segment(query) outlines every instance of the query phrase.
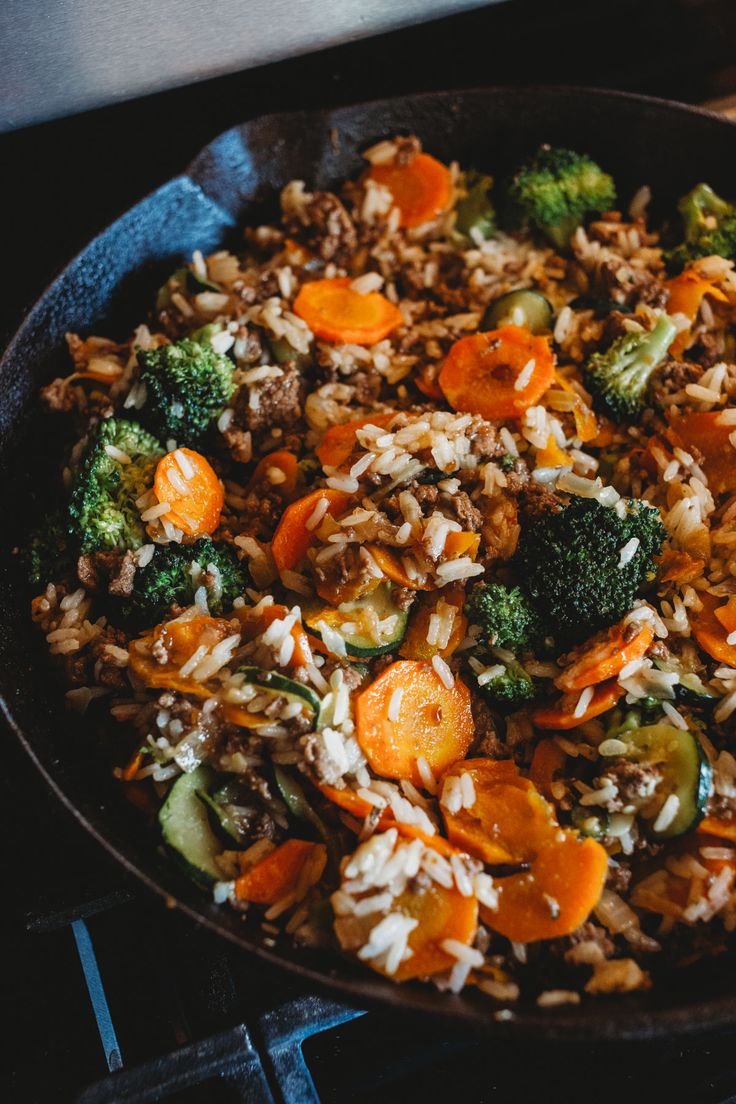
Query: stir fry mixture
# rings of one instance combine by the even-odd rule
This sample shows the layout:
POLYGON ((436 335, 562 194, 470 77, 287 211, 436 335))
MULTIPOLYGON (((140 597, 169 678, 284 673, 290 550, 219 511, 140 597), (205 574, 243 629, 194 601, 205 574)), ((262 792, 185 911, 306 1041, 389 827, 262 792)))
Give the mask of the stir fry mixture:
POLYGON ((414 138, 397 137, 366 150, 364 171, 332 194, 293 180, 281 193, 279 220, 244 231, 241 251, 195 254, 162 285, 150 314, 127 341, 68 334, 73 372, 44 388, 43 403, 66 417, 70 438, 59 487, 24 555, 35 590, 32 611, 76 709, 112 718, 120 789, 148 818, 162 845, 216 901, 245 913, 273 939, 330 947, 394 980, 429 979, 441 988, 478 987, 508 1009, 524 990, 544 1006, 585 999, 585 994, 648 988, 661 968, 724 949, 736 921, 736 340, 736 208, 697 182, 658 231, 647 226, 648 187, 618 199, 614 179, 586 155, 544 146, 504 180, 437 161, 414 138))

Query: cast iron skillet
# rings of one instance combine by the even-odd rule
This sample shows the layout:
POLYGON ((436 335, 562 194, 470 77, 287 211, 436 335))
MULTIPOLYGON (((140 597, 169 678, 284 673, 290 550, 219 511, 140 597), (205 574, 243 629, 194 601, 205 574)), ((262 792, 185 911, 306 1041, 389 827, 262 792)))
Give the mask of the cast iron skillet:
MULTIPOLYGON (((155 290, 180 258, 201 247, 205 252, 235 237, 234 226, 272 214, 276 191, 294 176, 321 188, 359 170, 359 150, 385 135, 414 132, 437 157, 501 173, 543 140, 587 151, 615 175, 623 202, 644 182, 653 188, 656 209, 667 211, 678 196, 702 178, 728 194, 736 157, 736 127, 706 112, 663 101, 588 89, 493 89, 412 96, 336 110, 264 117, 227 131, 203 149, 187 169, 127 212, 88 246, 49 287, 22 325, 0 365, 0 463, 15 506, 8 512, 18 519, 18 531, 8 533, 8 550, 18 542, 39 488, 53 487, 58 467, 60 421, 40 416, 36 397, 39 386, 67 370, 63 337, 67 330, 124 336, 143 317, 155 290)), ((160 853, 133 810, 122 800, 86 724, 64 710, 61 689, 48 679, 45 651, 28 617, 28 598, 16 563, 6 550, 0 570, 0 600, 6 615, 0 625, 0 704, 9 724, 57 796, 100 843, 151 890, 175 899, 184 912, 249 953, 285 968, 360 1005, 388 1002, 490 1033, 588 1039, 654 1036, 736 1024, 736 1007, 727 961, 715 959, 691 971, 666 974, 650 993, 601 999, 542 1012, 532 1001, 518 1005, 511 1019, 494 1019, 495 1004, 486 997, 442 995, 430 986, 396 985, 337 957, 280 944, 269 948, 258 925, 212 905, 160 853)), ((23 846, 23 824, 4 828, 16 832, 16 846, 23 846)), ((29 226, 29 249, 43 249, 29 226)))

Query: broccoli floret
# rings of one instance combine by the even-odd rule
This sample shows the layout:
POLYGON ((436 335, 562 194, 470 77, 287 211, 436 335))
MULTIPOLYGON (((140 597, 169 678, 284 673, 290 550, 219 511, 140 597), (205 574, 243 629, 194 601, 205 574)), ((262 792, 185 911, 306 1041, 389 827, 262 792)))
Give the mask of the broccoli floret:
POLYGON ((505 473, 512 471, 518 457, 508 452, 502 455, 496 462, 499 468, 505 473))
POLYGON ((72 542, 68 529, 68 520, 60 510, 44 518, 43 522, 33 531, 21 552, 21 558, 28 576, 29 583, 35 586, 43 586, 53 580, 58 580, 70 571, 74 563, 72 542))
POLYGON ((477 587, 471 594, 464 609, 471 622, 480 626, 488 640, 489 644, 514 651, 527 647, 538 631, 539 625, 537 614, 519 587, 507 587, 499 583, 485 583, 477 587))
POLYGON ((625 500, 626 512, 622 518, 615 509, 604 506, 596 499, 575 496, 560 510, 535 516, 523 525, 515 562, 519 576, 545 627, 560 643, 569 644, 579 641, 620 619, 630 609, 641 586, 654 579, 656 572, 653 558, 660 550, 665 534, 658 510, 639 500, 625 500), (638 542, 628 560, 621 566, 621 553, 634 539, 638 542))
POLYGON ((125 615, 148 625, 155 625, 168 613, 173 605, 189 606, 194 600, 195 590, 204 583, 203 574, 208 573, 208 581, 214 576, 216 583, 207 587, 208 606, 212 614, 219 615, 232 607, 232 603, 250 584, 250 577, 244 564, 229 545, 213 543, 210 539, 202 538, 189 545, 173 544, 157 546, 150 561, 135 572, 133 592, 123 608, 125 615))
POLYGON ((84 458, 76 475, 69 508, 71 528, 82 553, 116 549, 137 549, 145 542, 146 532, 135 501, 152 485, 156 466, 164 451, 157 440, 136 423, 121 419, 111 418, 101 422, 89 444, 84 458))
POLYGON ((505 213, 507 223, 513 228, 533 227, 543 232, 555 247, 561 248, 567 245, 572 234, 588 215, 610 209, 616 201, 615 187, 612 177, 606 173, 588 156, 569 150, 553 148, 546 145, 540 147, 534 157, 515 173, 505 190, 505 213))
POLYGON ((490 176, 471 170, 464 174, 463 184, 466 194, 456 203, 454 230, 465 238, 471 239, 479 234, 484 239, 490 238, 496 230, 496 217, 491 195, 493 180, 490 176))
POLYGON ((214 417, 218 415, 232 395, 235 388, 233 380, 233 363, 226 357, 217 353, 208 345, 201 345, 188 338, 179 342, 150 350, 140 350, 138 354, 142 381, 146 387, 146 402, 141 410, 141 417, 149 429, 163 440, 174 439, 180 445, 197 443, 214 417))
POLYGON ((631 332, 618 337, 606 351, 593 354, 587 362, 584 373, 584 380, 597 405, 616 420, 638 420, 645 408, 647 387, 654 371, 663 360, 677 332, 674 322, 663 313, 650 333, 631 332))
POLYGON ((706 183, 699 183, 678 202, 678 209, 683 221, 684 240, 680 245, 664 254, 669 272, 677 273, 693 261, 704 256, 718 255, 727 259, 736 259, 736 206, 722 199, 706 183))
POLYGON ((536 694, 536 688, 530 676, 516 659, 503 663, 505 670, 479 687, 480 692, 489 700, 491 704, 504 713, 514 712, 533 700, 536 694))

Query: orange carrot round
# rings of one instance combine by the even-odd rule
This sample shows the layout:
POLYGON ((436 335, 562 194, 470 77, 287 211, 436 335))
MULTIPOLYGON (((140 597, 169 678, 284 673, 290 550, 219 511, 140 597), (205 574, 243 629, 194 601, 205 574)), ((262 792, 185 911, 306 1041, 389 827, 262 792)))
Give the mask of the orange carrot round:
POLYGON ((168 503, 170 508, 165 516, 168 521, 188 535, 210 534, 217 528, 224 502, 224 494, 222 484, 206 458, 199 453, 187 448, 181 448, 169 453, 161 459, 156 469, 154 480, 154 492, 159 501, 168 503), (179 461, 180 453, 184 457, 179 461))
MULTIPOLYGON (((257 617, 253 617, 249 608, 243 607, 233 611, 233 615, 240 621, 243 641, 249 641, 264 632, 273 621, 285 619, 289 612, 288 607, 278 603, 274 603, 261 609, 257 617)), ((291 635, 294 640, 294 649, 287 667, 299 667, 312 662, 312 656, 308 636, 301 622, 297 621, 291 630, 291 635)))
POLYGON ((714 836, 718 838, 736 842, 736 820, 728 820, 715 816, 706 816, 698 825, 696 831, 699 833, 714 836))
POLYGON ((212 693, 203 682, 180 674, 180 669, 200 646, 212 647, 233 633, 232 623, 228 620, 201 616, 184 621, 176 620, 164 623, 140 639, 131 641, 128 649, 129 657, 129 670, 141 683, 151 688, 171 689, 202 699, 210 697, 212 693), (162 664, 151 654, 151 646, 156 643, 166 650, 168 661, 162 664), (141 650, 138 646, 139 642, 149 646, 141 650))
POLYGON ((274 561, 280 573, 286 570, 292 570, 301 562, 315 538, 314 531, 308 528, 307 524, 319 502, 324 499, 328 502, 326 512, 332 516, 338 516, 346 510, 350 497, 344 492, 328 488, 311 492, 291 504, 283 514, 273 537, 271 548, 274 561))
POLYGON ((532 721, 538 728, 547 729, 566 730, 574 728, 604 713, 613 708, 625 692, 613 678, 596 686, 591 700, 581 715, 576 717, 575 712, 580 695, 577 690, 564 695, 555 702, 536 708, 532 714, 532 721))
POLYGON ((429 582, 422 582, 410 577, 407 573, 398 554, 392 549, 385 546, 371 543, 366 546, 377 565, 386 577, 404 588, 416 590, 433 590, 433 584, 429 582))
POLYGON ((466 635, 468 622, 463 610, 465 598, 464 588, 460 587, 447 587, 439 591, 422 596, 412 608, 408 630, 400 649, 400 654, 403 658, 415 660, 430 660, 437 653, 443 658, 447 658, 453 654, 466 635), (440 603, 444 603, 455 610, 449 638, 445 647, 440 647, 438 643, 430 644, 427 639, 432 614, 437 615, 440 603))
MULTIPOLYGON (((666 281, 665 286, 669 292, 667 310, 670 315, 683 314, 693 323, 697 317, 703 300, 707 294, 719 302, 727 302, 728 298, 720 288, 709 279, 703 276, 694 269, 688 268, 672 279, 666 281)), ((679 333, 670 347, 669 354, 674 357, 680 357, 692 342, 691 327, 679 333)))
POLYGON ((525 409, 538 401, 554 380, 554 359, 548 340, 531 334, 527 329, 512 325, 506 325, 498 329, 461 338, 451 346, 440 373, 439 383, 451 407, 456 410, 478 414, 490 421, 521 417, 525 409), (516 387, 519 380, 523 386, 516 387))
POLYGON ((294 303, 294 313, 305 321, 317 338, 332 342, 371 345, 380 341, 403 323, 403 316, 397 307, 377 291, 362 294, 350 287, 352 280, 347 276, 312 281, 303 285, 294 303))
POLYGON ((723 600, 706 592, 699 592, 698 596, 702 604, 702 610, 695 612, 691 612, 690 622, 693 635, 702 649, 714 659, 728 666, 736 666, 736 645, 729 644, 727 640, 729 633, 716 615, 716 610, 723 605, 723 600))
POLYGON ((485 924, 514 942, 525 943, 568 935, 584 922, 598 902, 603 889, 607 872, 608 856, 603 847, 591 838, 581 839, 572 833, 563 832, 558 840, 551 841, 541 849, 528 872, 514 874, 496 881, 499 897, 497 910, 481 907, 481 916, 485 924))
POLYGON ((631 640, 626 639, 629 627, 622 622, 615 624, 604 634, 600 634, 588 642, 577 659, 565 669, 555 682, 560 689, 567 691, 580 690, 615 677, 630 662, 645 655, 654 637, 654 630, 649 620, 638 622, 638 632, 631 640))
MULTIPOLYGON (((376 827, 383 830, 393 827, 403 836, 414 839, 421 839, 425 844, 446 857, 458 853, 458 849, 442 836, 438 834, 429 835, 415 825, 397 821, 389 807, 381 811, 376 827)), ((321 782, 318 787, 323 795, 358 821, 362 821, 376 807, 355 791, 347 787, 341 789, 321 782)))
POLYGON ((389 190, 400 213, 400 226, 413 227, 429 222, 449 207, 451 200, 451 178, 447 168, 428 154, 420 153, 406 164, 395 163, 371 166, 369 177, 389 190))
POLYGON ((374 425, 382 428, 388 425, 395 415, 394 411, 381 414, 369 415, 343 424, 330 427, 315 452, 323 467, 332 467, 337 468, 349 458, 356 445, 356 431, 366 425, 374 425))
POLYGON ((445 780, 467 773, 473 781, 475 800, 472 806, 451 814, 442 806, 448 838, 454 844, 487 864, 516 864, 531 861, 557 829, 553 808, 534 788, 530 781, 519 776, 510 768, 490 759, 471 759, 457 763, 445 774, 445 780))
POLYGON ((544 797, 551 801, 555 800, 552 790, 552 784, 563 769, 567 758, 566 754, 555 740, 550 737, 539 741, 534 750, 529 772, 529 776, 535 786, 544 797))
POLYGON ((703 456, 702 465, 708 479, 708 485, 712 493, 716 495, 736 490, 736 452, 729 438, 734 431, 733 425, 721 424, 719 410, 706 412, 692 412, 670 417, 668 435, 672 442, 687 451, 694 450, 703 456))
MULTIPOLYGON (((235 893, 238 899, 260 904, 272 904, 295 890, 307 861, 314 861, 318 871, 320 862, 323 870, 326 862, 326 849, 324 844, 294 839, 289 839, 235 879, 235 893)), ((315 871, 318 875, 311 880, 316 882, 322 874, 315 871)))
POLYGON ((466 754, 474 735, 470 691, 458 676, 450 689, 444 686, 430 662, 399 660, 387 667, 377 679, 358 695, 355 706, 357 739, 372 769, 380 776, 395 779, 408 779, 421 788, 422 778, 417 768, 417 759, 423 755, 433 774, 438 775, 466 754), (389 716, 399 698, 398 719, 392 721, 389 716))
POLYGON ((298 475, 298 464, 297 457, 291 452, 287 450, 277 450, 261 458, 257 465, 246 488, 246 493, 251 491, 263 484, 286 499, 292 499, 296 492, 298 475))

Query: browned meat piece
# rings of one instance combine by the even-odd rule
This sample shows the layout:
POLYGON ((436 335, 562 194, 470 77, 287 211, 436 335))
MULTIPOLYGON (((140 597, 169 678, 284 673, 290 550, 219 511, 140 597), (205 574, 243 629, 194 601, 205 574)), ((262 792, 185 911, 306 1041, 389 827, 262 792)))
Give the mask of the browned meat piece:
POLYGON ((639 807, 646 803, 653 795, 662 776, 660 770, 653 766, 623 760, 610 766, 598 777, 601 787, 610 781, 617 789, 617 794, 606 803, 606 808, 612 811, 619 811, 626 806, 633 805, 639 807))
POLYGON ((436 503, 440 493, 438 487, 433 484, 422 484, 412 483, 409 488, 421 507, 432 506, 436 503))
POLYGON ((115 570, 111 573, 108 586, 109 593, 116 596, 127 597, 132 593, 137 566, 135 558, 131 551, 127 550, 115 570))
POLYGON ((565 960, 572 965, 582 965, 589 966, 609 958, 615 951, 615 945, 603 928, 591 921, 586 921, 568 937, 570 946, 564 953, 565 960))
POLYGON ((249 432, 231 423, 223 433, 223 437, 230 454, 235 461, 243 463, 248 463, 252 457, 252 439, 249 432))
POLYGON ((619 859, 614 866, 613 862, 609 863, 606 881, 606 886, 616 892, 621 893, 627 891, 631 882, 632 874, 631 868, 619 859))
POLYGON ((48 411, 67 413, 80 408, 83 404, 83 391, 67 379, 58 378, 42 388, 40 394, 41 401, 48 411))
POLYGON ((357 249, 358 241, 355 225, 347 210, 339 198, 331 192, 321 192, 317 191, 305 207, 303 224, 295 228, 309 249, 315 252, 325 261, 344 260, 357 249))
POLYGON ((534 521, 550 513, 556 513, 568 503, 568 497, 550 489, 545 485, 530 481, 521 488, 519 496, 519 503, 520 511, 526 521, 534 521))
POLYGON ((258 404, 255 409, 250 406, 250 389, 246 387, 241 388, 235 402, 236 415, 234 420, 237 427, 249 430, 255 436, 261 436, 275 426, 285 430, 292 428, 302 415, 301 403, 302 379, 294 363, 287 362, 282 366, 282 375, 266 381, 258 386, 258 404))
POLYGON ((715 793, 709 797, 706 809, 706 815, 718 817, 720 820, 731 821, 736 820, 736 798, 731 798, 715 793))
POLYGON ((496 759, 510 759, 510 753, 497 734, 492 713, 488 705, 478 694, 473 696, 471 705, 475 730, 475 737, 468 757, 482 757, 496 759))
POLYGON ((496 431, 493 426, 489 425, 481 428, 475 435, 472 441, 471 448, 471 452, 480 459, 492 459, 500 456, 504 454, 506 450, 500 442, 496 431))
POLYGON ((464 531, 478 532, 481 528, 484 519, 481 511, 477 509, 471 501, 467 493, 462 490, 451 496, 450 501, 451 508, 464 531))
POLYGON ((653 401, 661 405, 674 393, 682 390, 690 383, 696 383, 702 375, 703 370, 701 365, 688 361, 682 361, 674 359, 667 359, 655 372, 650 387, 650 395, 653 401))
POLYGON ((392 592, 392 598, 394 603, 400 611, 405 612, 410 609, 416 598, 416 592, 410 589, 402 587, 395 587, 392 592))
POLYGON ((320 583, 320 593, 327 597, 327 591, 332 589, 335 602, 350 600, 347 595, 340 594, 340 589, 350 583, 350 590, 357 594, 362 592, 373 577, 373 573, 360 555, 360 549, 358 545, 350 543, 344 546, 339 553, 323 564, 314 564, 314 575, 320 583))
POLYGON ((422 148, 420 140, 414 134, 409 136, 400 136, 393 139, 397 150, 395 158, 396 165, 408 165, 420 153, 422 148))

